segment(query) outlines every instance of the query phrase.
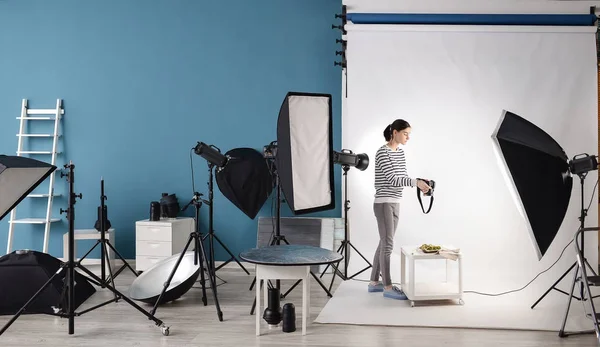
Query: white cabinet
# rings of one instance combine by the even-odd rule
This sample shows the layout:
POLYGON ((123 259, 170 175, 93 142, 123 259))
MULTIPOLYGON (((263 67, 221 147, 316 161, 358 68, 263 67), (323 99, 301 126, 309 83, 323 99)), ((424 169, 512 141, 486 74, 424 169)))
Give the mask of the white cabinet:
MULTIPOLYGON (((155 264, 175 254, 180 254, 188 241, 190 233, 194 231, 194 219, 189 217, 180 217, 169 219, 162 219, 158 221, 142 220, 136 222, 136 271, 144 271, 151 267, 155 264)), ((188 251, 194 250, 193 242, 189 246, 188 251)))

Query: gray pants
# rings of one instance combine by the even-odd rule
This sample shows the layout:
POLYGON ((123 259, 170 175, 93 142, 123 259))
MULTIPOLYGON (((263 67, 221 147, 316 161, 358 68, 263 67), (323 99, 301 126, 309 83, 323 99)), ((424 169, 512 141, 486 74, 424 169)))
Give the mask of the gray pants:
POLYGON ((382 281, 385 286, 391 286, 392 284, 390 272, 390 261, 393 248, 394 237, 398 223, 399 215, 399 203, 374 203, 373 209, 377 222, 379 232, 380 240, 374 256, 370 281, 378 281, 381 273, 382 281))

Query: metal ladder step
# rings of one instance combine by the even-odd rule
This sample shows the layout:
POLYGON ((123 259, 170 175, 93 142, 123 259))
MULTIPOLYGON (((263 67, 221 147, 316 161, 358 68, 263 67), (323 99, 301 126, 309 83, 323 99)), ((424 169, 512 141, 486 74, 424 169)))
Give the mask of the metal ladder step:
MULTIPOLYGON (((46 194, 42 193, 43 194, 31 194, 27 195, 27 197, 34 198, 48 198, 49 196, 49 194, 45 193, 46 194)), ((56 197, 62 197, 62 194, 54 194, 51 196, 56 197)))
MULTIPOLYGON (((27 109, 27 115, 55 115, 56 113, 56 109, 27 109)), ((60 114, 63 115, 64 115, 64 109, 61 109, 60 114)))
POLYGON ((21 120, 50 120, 54 121, 55 119, 55 117, 16 117, 16 119, 21 120))
MULTIPOLYGON (((8 222, 10 223, 17 224, 46 224, 46 220, 43 218, 23 218, 19 219, 15 219, 8 222)), ((50 221, 51 223, 55 222, 59 222, 61 220, 58 218, 51 218, 50 221)))
POLYGON ((20 154, 45 154, 50 155, 54 153, 59 154, 62 152, 42 151, 18 151, 15 153, 20 154))
MULTIPOLYGON (((43 137, 50 138, 55 136, 52 134, 16 134, 16 136, 21 137, 43 137)), ((63 135, 58 135, 56 136, 60 137, 63 135)))

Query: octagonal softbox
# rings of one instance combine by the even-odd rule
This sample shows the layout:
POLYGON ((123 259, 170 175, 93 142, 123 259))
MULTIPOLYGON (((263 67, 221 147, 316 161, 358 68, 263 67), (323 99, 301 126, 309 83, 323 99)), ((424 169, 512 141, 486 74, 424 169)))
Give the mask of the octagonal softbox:
POLYGON ((272 174, 266 160, 261 153, 254 149, 250 148, 234 148, 224 154, 229 158, 226 166, 217 170, 216 177, 216 181, 219 188, 223 195, 250 218, 254 219, 272 192, 274 184, 272 174))
POLYGON ((289 92, 282 103, 279 114, 277 128, 277 149, 276 162, 281 188, 287 203, 294 214, 302 214, 332 209, 335 207, 333 167, 332 113, 331 94, 289 92))
POLYGON ((499 124, 492 136, 495 147, 507 174, 508 183, 516 194, 517 204, 526 220, 533 245, 539 260, 545 254, 557 234, 565 216, 569 204, 573 182, 569 170, 568 157, 559 144, 546 132, 527 120, 509 111, 503 111, 499 124))

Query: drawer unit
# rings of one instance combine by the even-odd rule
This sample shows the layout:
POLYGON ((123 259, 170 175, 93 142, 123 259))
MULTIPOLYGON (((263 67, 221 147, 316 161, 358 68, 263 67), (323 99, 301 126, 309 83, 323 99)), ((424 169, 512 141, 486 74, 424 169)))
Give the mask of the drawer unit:
MULTIPOLYGON (((191 232, 194 232, 194 219, 189 217, 180 217, 169 219, 162 219, 159 221, 142 220, 136 222, 136 271, 144 271, 151 267, 155 264, 175 254, 180 254, 183 250, 191 232)), ((194 250, 193 242, 188 249, 188 251, 194 250)))

